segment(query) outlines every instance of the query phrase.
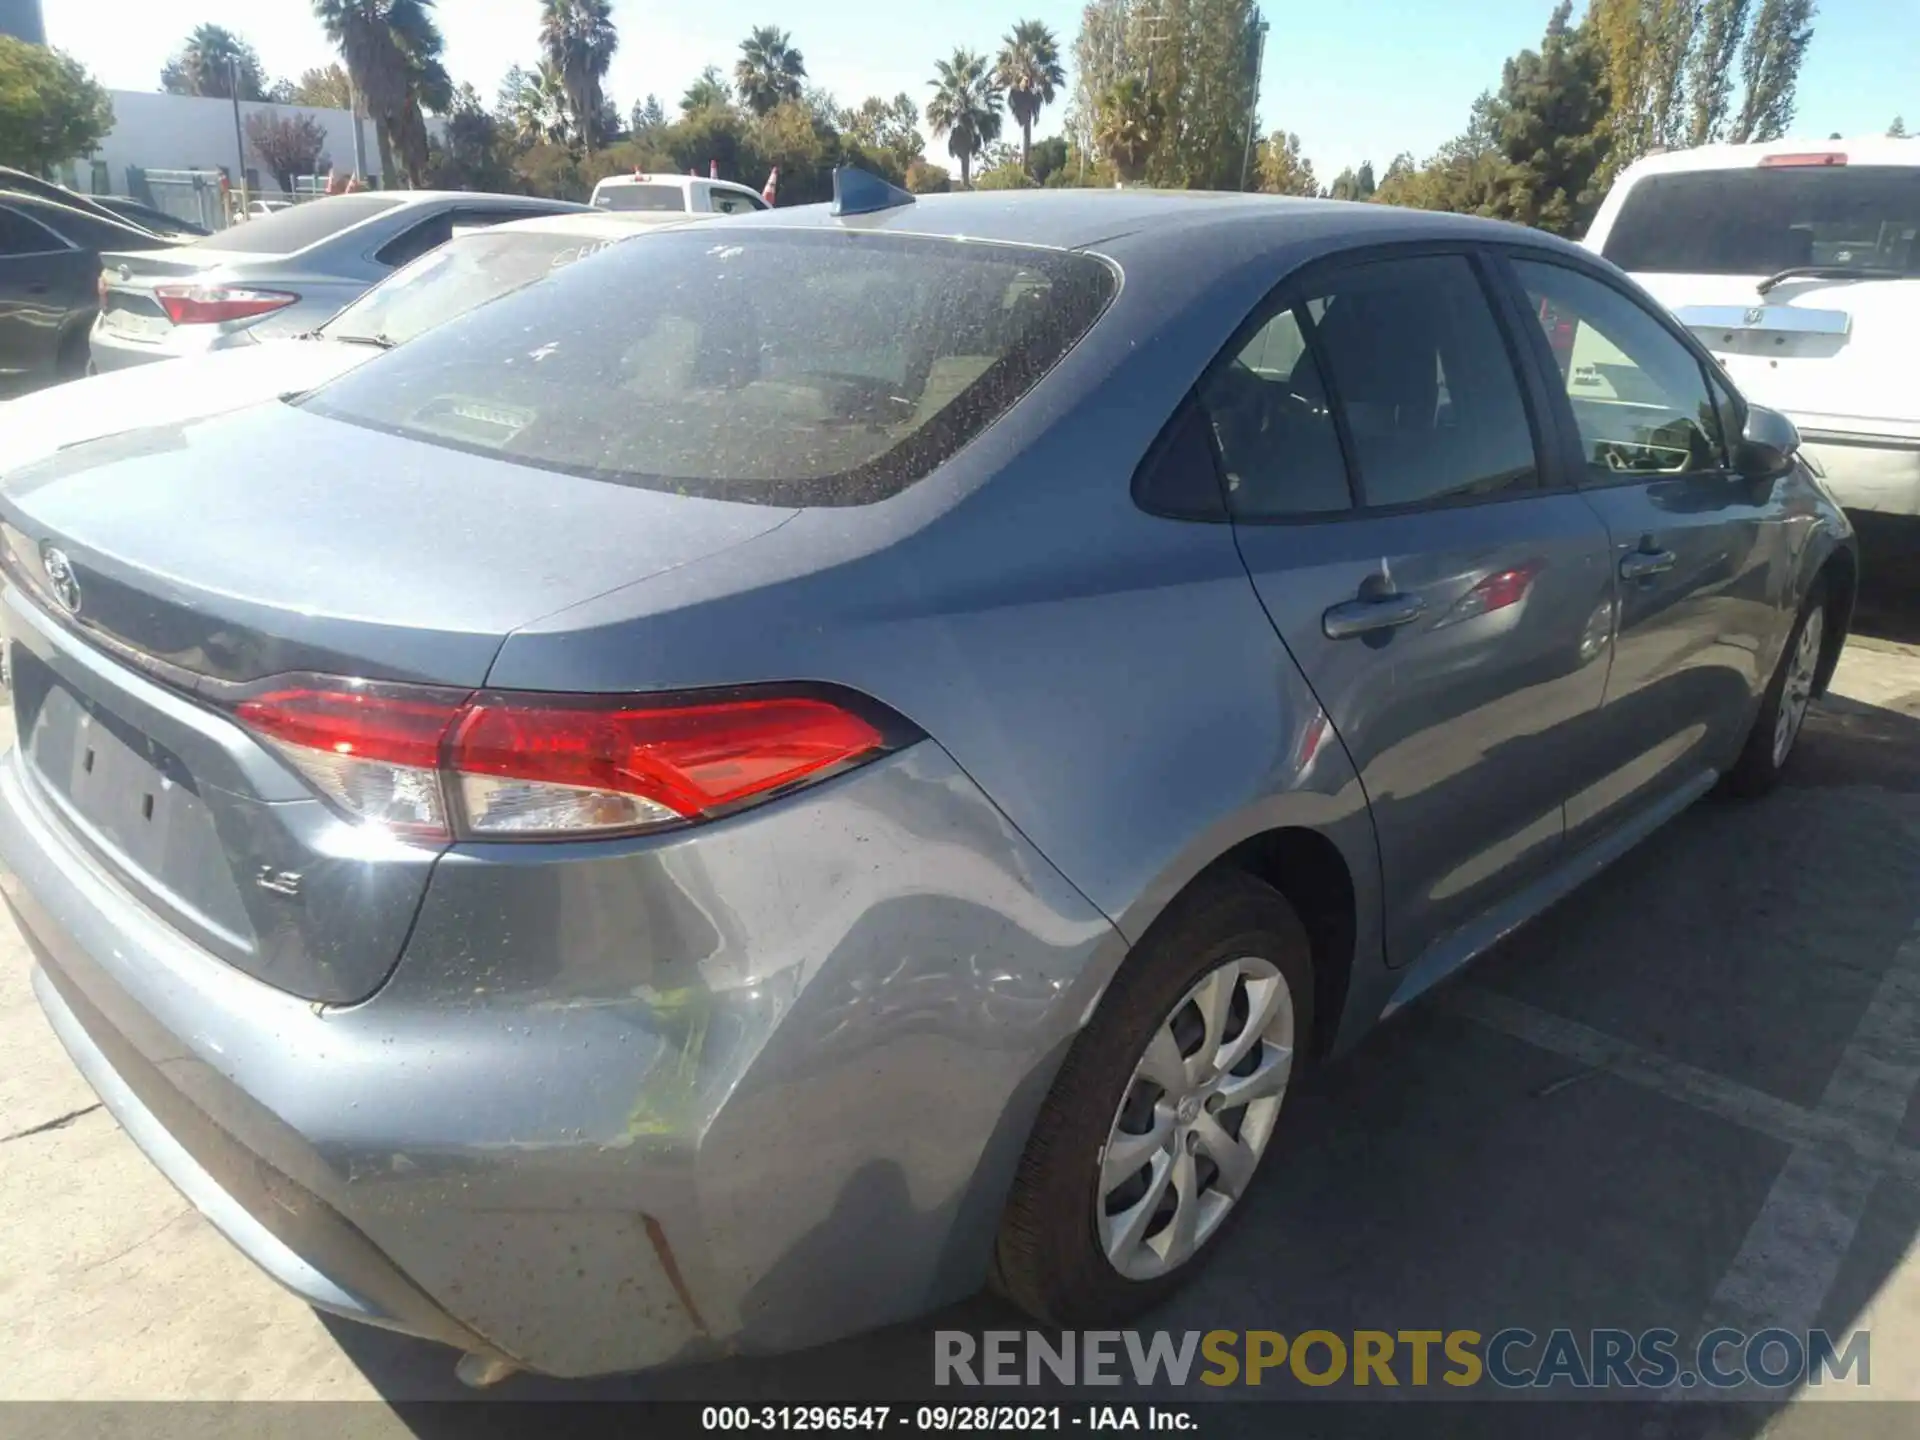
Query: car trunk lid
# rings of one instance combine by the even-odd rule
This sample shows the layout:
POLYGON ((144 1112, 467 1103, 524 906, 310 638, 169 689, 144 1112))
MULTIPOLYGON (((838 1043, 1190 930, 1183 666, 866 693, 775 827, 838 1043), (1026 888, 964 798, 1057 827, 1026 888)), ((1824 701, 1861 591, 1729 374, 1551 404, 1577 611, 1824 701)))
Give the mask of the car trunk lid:
POLYGON ((98 863, 211 952, 253 976, 312 1000, 345 1004, 372 993, 396 960, 438 849, 377 835, 337 814, 272 749, 229 718, 235 687, 291 673, 323 673, 469 689, 480 686, 505 635, 516 627, 615 587, 726 549, 780 524, 791 511, 672 496, 462 455, 269 403, 231 416, 95 440, 14 473, 0 488, 0 532, 15 593, 4 608, 23 759, 48 807, 98 863))

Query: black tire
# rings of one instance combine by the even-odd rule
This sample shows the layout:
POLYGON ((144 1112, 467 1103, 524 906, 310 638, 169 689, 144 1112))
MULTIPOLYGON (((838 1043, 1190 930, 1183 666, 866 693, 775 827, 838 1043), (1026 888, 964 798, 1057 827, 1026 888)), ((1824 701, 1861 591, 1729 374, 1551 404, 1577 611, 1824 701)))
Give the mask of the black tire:
POLYGON ((84 377, 89 373, 90 355, 90 343, 88 327, 83 325, 72 328, 61 340, 56 359, 56 382, 63 382, 84 377))
POLYGON ((1740 798, 1757 798, 1774 789, 1798 745, 1799 727, 1795 728, 1784 755, 1777 752, 1776 741, 1782 706, 1786 703, 1789 676, 1811 616, 1818 612, 1825 621, 1827 588, 1824 576, 1816 577, 1797 617, 1772 678, 1764 694, 1740 756, 1721 784, 1725 793, 1740 798))
POLYGON ((1068 1328, 1121 1323, 1158 1303, 1198 1273, 1247 1203, 1243 1193, 1213 1235, 1180 1267, 1149 1279, 1128 1279, 1110 1263, 1096 1231, 1100 1158, 1149 1039, 1190 989, 1210 971, 1242 956, 1266 960, 1283 975, 1293 1000, 1294 1033, 1292 1073, 1263 1156, 1283 1143, 1287 1100, 1314 1049, 1313 973, 1308 935, 1290 904, 1272 888, 1245 873, 1227 872, 1203 880, 1168 909, 1129 957, 1064 1062, 1035 1125, 1016 1175, 997 1240, 992 1283, 999 1293, 1042 1322, 1068 1328))

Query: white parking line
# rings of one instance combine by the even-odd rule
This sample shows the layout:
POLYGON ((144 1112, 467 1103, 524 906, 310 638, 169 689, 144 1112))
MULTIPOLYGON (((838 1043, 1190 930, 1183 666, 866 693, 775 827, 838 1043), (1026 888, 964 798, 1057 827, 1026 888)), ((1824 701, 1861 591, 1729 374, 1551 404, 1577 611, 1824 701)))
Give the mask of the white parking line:
POLYGON ((1750 1331, 1772 1324, 1801 1333, 1813 1326, 1847 1252, 1871 1192, 1896 1153, 1905 1153, 1894 1142, 1920 1080, 1920 928, 1918 924, 1894 958, 1848 1043, 1815 1113, 1841 1121, 1849 1132, 1885 1146, 1886 1160, 1867 1152, 1806 1144, 1795 1148, 1707 1308, 1706 1325, 1731 1325, 1750 1331))
MULTIPOLYGON (((1802 1151, 1844 1155, 1877 1173, 1887 1173, 1920 1186, 1920 1152, 1894 1142, 1898 1116, 1891 1127, 1869 1122, 1859 1106, 1811 1109, 1663 1055, 1496 992, 1467 983, 1435 998, 1442 1008, 1528 1044, 1562 1056, 1779 1141, 1802 1151)), ((1905 974, 1910 988, 1920 944, 1910 940, 1883 985, 1868 1013, 1877 1039, 1891 1038, 1880 1028, 1899 1021, 1882 999, 1894 991, 1893 974, 1905 974)), ((1841 1074, 1857 1074, 1867 1067, 1850 1067, 1843 1057, 1841 1074)), ((1873 1103, 1884 1108, 1892 1096, 1882 1092, 1873 1103)), ((1898 1073, 1889 1073, 1889 1084, 1898 1083, 1898 1073)))

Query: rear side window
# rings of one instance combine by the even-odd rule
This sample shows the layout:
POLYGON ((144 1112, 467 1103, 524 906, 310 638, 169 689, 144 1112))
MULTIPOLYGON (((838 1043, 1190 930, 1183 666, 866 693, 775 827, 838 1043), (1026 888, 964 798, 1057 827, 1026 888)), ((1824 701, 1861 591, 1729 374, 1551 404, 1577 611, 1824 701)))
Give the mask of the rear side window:
POLYGON ((1348 509, 1352 504, 1345 462, 1319 370, 1305 344, 1306 314, 1288 308, 1267 319, 1239 349, 1211 370, 1201 384, 1201 400, 1211 418, 1225 476, 1229 508, 1236 517, 1250 519, 1311 515, 1348 509))
POLYGON ((594 207, 614 211, 671 211, 684 212, 687 208, 685 195, 680 186, 637 184, 605 185, 597 190, 592 201, 594 207))
POLYGON ((749 213, 765 207, 758 201, 740 193, 717 190, 709 191, 709 207, 713 212, 727 214, 749 213))
MULTIPOLYGON (((120 226, 70 207, 55 205, 38 205, 29 201, 19 205, 22 212, 79 248, 96 251, 109 251, 141 248, 155 243, 147 235, 120 226)), ((61 249, 57 242, 43 240, 38 249, 61 249)))
POLYGON ((1813 265, 1888 270, 1920 277, 1920 167, 1826 165, 1703 171, 1647 176, 1631 186, 1603 243, 1604 256, 1629 272, 1767 276, 1791 267, 1813 265))
POLYGON ((707 497, 781 505, 852 505, 881 500, 921 478, 1012 406, 1095 322, 1115 289, 1112 270, 1091 256, 1007 245, 861 233, 693 230, 645 235, 459 317, 317 391, 301 402, 321 414, 452 448, 606 480, 707 497))
POLYGON ((193 249, 230 251, 268 255, 284 255, 308 248, 344 230, 400 205, 400 199, 373 194, 359 194, 325 197, 298 204, 268 216, 252 218, 213 235, 193 242, 193 249))
POLYGON ((1362 500, 1368 507, 1388 507, 1492 494, 1535 486, 1537 473, 1532 435, 1516 373, 1482 287, 1467 259, 1455 255, 1362 264, 1342 270, 1309 304, 1316 354, 1325 366, 1344 424, 1362 500))

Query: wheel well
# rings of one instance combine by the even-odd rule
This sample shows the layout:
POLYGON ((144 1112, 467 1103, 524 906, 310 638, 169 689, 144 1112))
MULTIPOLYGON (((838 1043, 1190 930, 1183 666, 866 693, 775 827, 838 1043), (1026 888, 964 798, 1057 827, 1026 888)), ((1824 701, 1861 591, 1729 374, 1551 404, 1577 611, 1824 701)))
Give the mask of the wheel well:
POLYGON ((1305 828, 1282 828, 1249 837, 1218 858, 1203 874, 1232 868, 1254 876, 1283 894, 1298 915, 1310 938, 1315 981, 1316 1049, 1323 1054, 1330 1046, 1344 1008, 1354 957, 1356 914, 1352 878, 1341 850, 1322 834, 1305 828))
POLYGON ((1851 623, 1855 603, 1858 569, 1853 554, 1839 548, 1825 560, 1819 573, 1826 580, 1825 607, 1827 622, 1814 694, 1824 695, 1838 660, 1851 623))

